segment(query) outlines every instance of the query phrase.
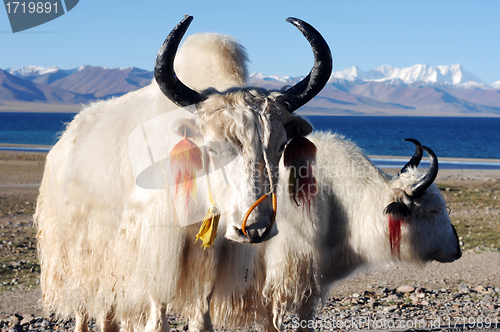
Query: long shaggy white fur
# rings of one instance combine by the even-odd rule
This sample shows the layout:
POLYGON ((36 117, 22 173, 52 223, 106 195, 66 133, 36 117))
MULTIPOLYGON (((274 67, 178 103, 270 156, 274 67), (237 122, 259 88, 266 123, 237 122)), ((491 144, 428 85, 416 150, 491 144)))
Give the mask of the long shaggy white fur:
MULTIPOLYGON (((178 108, 161 93, 154 81, 150 86, 115 99, 93 103, 80 112, 71 123, 48 155, 35 215, 35 223, 38 230, 38 248, 41 267, 41 283, 45 308, 62 319, 77 315, 77 330, 86 330, 86 318, 97 318, 103 330, 113 330, 120 321, 124 329, 169 330, 163 323, 167 307, 183 313, 191 319, 191 331, 210 329, 209 301, 214 289, 220 292, 228 285, 235 294, 244 294, 247 287, 241 280, 258 278, 257 268, 247 269, 243 264, 258 260, 256 250, 248 246, 235 247, 222 237, 229 228, 223 216, 219 228, 219 236, 209 251, 193 243, 200 224, 180 227, 168 188, 158 191, 145 189, 136 185, 129 154, 128 137, 135 128, 164 113, 178 108), (217 275, 227 274, 224 286, 217 275)), ((177 74, 185 83, 198 90, 212 88, 209 97, 198 111, 202 124, 205 136, 215 141, 231 141, 241 149, 242 159, 247 162, 262 153, 262 147, 254 144, 263 117, 276 122, 264 143, 270 145, 268 149, 277 152, 282 139, 286 141, 284 123, 296 120, 309 126, 305 121, 293 116, 281 107, 258 108, 273 103, 274 96, 256 89, 234 89, 228 96, 215 92, 242 86, 246 79, 246 54, 244 49, 231 38, 214 34, 190 37, 178 53, 176 68, 177 74), (257 104, 248 105, 250 95, 259 95, 257 104)), ((250 202, 242 201, 240 209, 246 209, 252 204, 251 197, 241 193, 250 202)), ((229 176, 241 175, 241 170, 235 169, 229 176)), ((276 152, 273 161, 277 165, 280 156, 276 152)), ((242 218, 243 214, 235 211, 235 218, 242 218)), ((194 138, 199 145, 205 143, 199 138, 194 138)), ((220 185, 212 190, 225 190, 220 185)), ((234 194, 231 199, 238 202, 234 194)))

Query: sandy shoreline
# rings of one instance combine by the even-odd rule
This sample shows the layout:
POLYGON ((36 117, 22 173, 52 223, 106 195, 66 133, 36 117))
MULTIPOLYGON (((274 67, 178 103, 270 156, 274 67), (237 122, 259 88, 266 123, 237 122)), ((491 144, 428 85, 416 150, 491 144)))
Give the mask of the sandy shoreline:
POLYGON ((77 113, 83 109, 84 105, 80 104, 51 104, 47 103, 25 102, 1 101, 0 104, 0 112, 11 113, 73 113, 77 113))
MULTIPOLYGON (((483 163, 500 164, 500 159, 494 159, 472 158, 446 157, 438 157, 440 161, 452 162, 461 163, 483 163)), ((19 148, 19 151, 13 150, 15 152, 23 152, 22 149, 33 148, 47 148, 49 149, 53 146, 49 145, 26 144, 22 144, 4 143, 0 142, 0 152, 2 148, 19 148)), ((410 156, 400 156, 378 155, 369 155, 370 159, 395 160, 409 160, 410 156)), ((430 160, 425 157, 421 160, 425 161, 430 160)))

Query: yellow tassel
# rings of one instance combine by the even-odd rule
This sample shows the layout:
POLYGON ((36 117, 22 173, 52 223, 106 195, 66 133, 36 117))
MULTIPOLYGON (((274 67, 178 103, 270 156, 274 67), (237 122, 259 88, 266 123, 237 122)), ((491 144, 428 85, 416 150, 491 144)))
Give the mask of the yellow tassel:
POLYGON ((203 242, 202 246, 206 249, 206 248, 211 246, 213 243, 217 234, 217 230, 220 217, 220 214, 216 206, 211 206, 207 211, 207 213, 203 220, 203 222, 196 237, 195 242, 200 238, 203 242))

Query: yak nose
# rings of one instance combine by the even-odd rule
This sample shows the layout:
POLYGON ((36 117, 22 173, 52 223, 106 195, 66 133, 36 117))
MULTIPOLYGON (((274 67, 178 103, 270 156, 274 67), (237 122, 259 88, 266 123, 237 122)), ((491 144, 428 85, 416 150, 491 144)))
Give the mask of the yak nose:
POLYGON ((234 227, 235 230, 237 234, 241 237, 246 239, 247 240, 243 242, 252 243, 260 243, 268 240, 275 236, 277 233, 277 231, 275 231, 275 227, 273 227, 269 229, 261 229, 247 228, 246 232, 246 236, 241 229, 237 227, 234 227))
POLYGON ((247 236, 249 240, 250 243, 259 243, 267 240, 271 238, 271 234, 270 229, 264 229, 266 230, 258 229, 248 229, 247 232, 247 236))

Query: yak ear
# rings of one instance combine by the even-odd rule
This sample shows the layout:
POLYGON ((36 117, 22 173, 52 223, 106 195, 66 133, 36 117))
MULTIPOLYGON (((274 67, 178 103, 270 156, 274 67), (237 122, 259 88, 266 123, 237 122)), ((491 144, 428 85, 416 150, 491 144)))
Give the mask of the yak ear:
POLYGON ((292 116, 292 120, 287 123, 284 126, 285 129, 287 134, 288 140, 292 139, 296 137, 302 137, 306 136, 312 132, 313 130, 313 126, 305 119, 301 117, 297 116, 292 116))
POLYGON ((407 205, 402 202, 397 201, 391 203, 384 209, 384 213, 388 215, 397 215, 402 217, 405 218, 410 216, 410 211, 407 205))
POLYGON ((316 163, 316 153, 317 149, 315 145, 306 138, 301 136, 292 139, 286 146, 283 154, 284 166, 290 169, 289 182, 288 186, 290 197, 298 206, 303 205, 310 214, 317 193, 316 180, 313 174, 313 170, 312 166, 316 163))

